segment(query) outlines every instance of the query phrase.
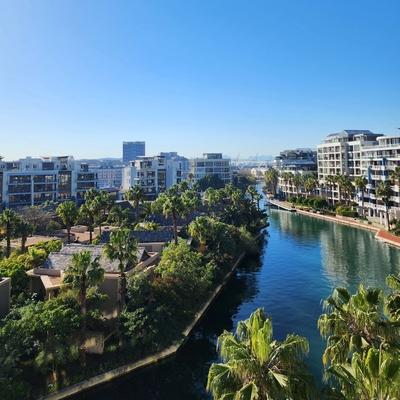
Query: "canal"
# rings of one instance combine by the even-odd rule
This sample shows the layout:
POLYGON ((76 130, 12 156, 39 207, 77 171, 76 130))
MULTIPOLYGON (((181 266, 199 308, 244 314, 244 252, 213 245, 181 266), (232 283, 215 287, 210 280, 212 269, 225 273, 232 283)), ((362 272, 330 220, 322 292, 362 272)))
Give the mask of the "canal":
POLYGON ((385 289, 386 275, 399 273, 400 250, 374 239, 374 232, 342 225, 300 214, 268 209, 270 226, 264 230, 261 240, 262 254, 254 260, 246 258, 179 354, 173 359, 156 366, 139 371, 74 397, 75 400, 92 399, 143 399, 150 400, 189 399, 196 400, 213 398, 205 391, 208 369, 212 362, 218 362, 215 347, 217 337, 225 329, 233 332, 238 321, 246 319, 257 308, 262 307, 273 318, 274 338, 282 341, 289 332, 307 337, 310 343, 310 354, 306 361, 310 371, 321 381, 322 364, 321 359, 325 346, 317 331, 317 319, 322 312, 321 301, 330 295, 335 287, 342 285, 348 287, 353 294, 361 283, 366 287, 377 286, 385 289))

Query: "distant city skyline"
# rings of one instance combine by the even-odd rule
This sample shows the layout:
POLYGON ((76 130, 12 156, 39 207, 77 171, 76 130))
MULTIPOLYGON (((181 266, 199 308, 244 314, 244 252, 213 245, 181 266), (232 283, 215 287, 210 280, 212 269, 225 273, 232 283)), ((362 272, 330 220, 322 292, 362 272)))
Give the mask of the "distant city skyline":
POLYGON ((160 1, 60 0, 56 2, 21 0, 17 2, 3 1, 0 5, 0 154, 6 160, 16 160, 27 156, 72 155, 76 159, 122 158, 121 143, 125 141, 146 141, 146 155, 175 151, 188 158, 199 157, 208 152, 221 152, 231 157, 245 159, 259 154, 278 155, 280 151, 297 148, 315 148, 327 135, 347 129, 364 129, 389 136, 398 135, 400 102, 399 1, 339 0, 332 2, 318 0, 269 2, 194 1, 188 2, 160 1))

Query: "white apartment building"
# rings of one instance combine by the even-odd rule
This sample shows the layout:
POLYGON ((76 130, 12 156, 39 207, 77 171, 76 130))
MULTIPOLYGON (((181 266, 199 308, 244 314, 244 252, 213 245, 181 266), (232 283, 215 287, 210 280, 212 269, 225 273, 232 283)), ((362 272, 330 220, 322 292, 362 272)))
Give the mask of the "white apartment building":
POLYGON ((97 188, 97 177, 95 173, 89 170, 88 165, 74 160, 73 156, 59 156, 55 157, 44 157, 36 158, 28 157, 14 161, 5 161, 0 158, 0 202, 2 209, 7 208, 15 208, 23 206, 39 205, 47 201, 75 201, 77 205, 83 204, 86 191, 92 188, 97 188))
MULTIPOLYGON (((383 218, 386 207, 376 195, 376 188, 380 181, 388 181, 393 170, 400 165, 400 136, 385 136, 381 134, 375 134, 368 130, 345 130, 339 133, 329 135, 322 144, 317 146, 318 160, 318 177, 321 184, 325 184, 325 188, 321 190, 321 195, 327 195, 326 179, 327 175, 347 174, 353 182, 357 176, 365 176, 368 182, 367 189, 364 195, 364 208, 369 216, 379 217, 383 218)), ((389 207, 390 217, 400 218, 400 189, 397 183, 392 186, 394 193, 390 200, 389 207)), ((354 199, 359 203, 361 213, 362 197, 362 192, 355 189, 355 195, 354 199)), ((332 191, 332 197, 334 201, 338 201, 338 189, 336 185, 332 191)))
POLYGON ((207 175, 215 175, 219 177, 225 184, 232 182, 231 159, 223 158, 221 153, 204 153, 202 158, 194 158, 189 160, 189 167, 190 171, 188 171, 194 175, 194 182, 196 182, 200 179, 207 175))
POLYGON ((136 161, 131 161, 129 166, 124 168, 123 173, 123 181, 122 185, 124 190, 128 190, 132 186, 139 184, 146 192, 149 200, 154 200, 159 194, 164 192, 170 187, 175 184, 179 184, 183 178, 182 177, 182 161, 172 159, 168 159, 163 156, 140 156, 136 161))

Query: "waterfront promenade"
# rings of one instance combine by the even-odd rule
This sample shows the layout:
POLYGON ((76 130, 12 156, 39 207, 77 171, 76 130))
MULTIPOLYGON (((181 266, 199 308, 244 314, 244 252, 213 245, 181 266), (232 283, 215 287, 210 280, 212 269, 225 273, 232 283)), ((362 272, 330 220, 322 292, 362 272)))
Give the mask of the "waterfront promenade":
POLYGON ((328 220, 338 223, 365 229, 376 231, 375 239, 382 241, 386 243, 400 248, 400 237, 396 236, 392 234, 382 227, 382 225, 377 222, 372 222, 372 224, 369 224, 366 222, 351 218, 321 214, 311 212, 297 209, 297 212, 312 217, 328 220))

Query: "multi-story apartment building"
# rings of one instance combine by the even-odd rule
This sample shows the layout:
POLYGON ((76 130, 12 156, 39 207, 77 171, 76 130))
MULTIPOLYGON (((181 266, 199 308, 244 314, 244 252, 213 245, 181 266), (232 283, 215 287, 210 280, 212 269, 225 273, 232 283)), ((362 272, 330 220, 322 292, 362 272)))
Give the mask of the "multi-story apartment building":
POLYGON ((300 187, 295 185, 292 181, 285 178, 286 174, 290 173, 294 176, 304 177, 302 176, 310 175, 317 170, 317 151, 310 149, 297 149, 293 150, 287 150, 280 152, 279 156, 275 157, 274 163, 274 167, 279 173, 278 183, 277 188, 280 196, 284 196, 299 195, 300 187))
POLYGON ((33 158, 29 157, 15 161, 6 161, 0 160, 0 201, 3 208, 14 208, 23 206, 38 205, 48 201, 56 201, 60 202, 69 200, 74 201, 79 205, 84 202, 84 194, 91 188, 97 188, 97 177, 95 173, 89 170, 88 165, 74 160, 72 156, 63 156, 59 157, 49 157, 33 158))
POLYGON ((140 157, 136 160, 130 162, 130 165, 123 170, 123 189, 126 190, 138 183, 146 192, 149 200, 154 200, 159 194, 164 192, 174 184, 179 184, 182 179, 182 161, 171 159, 167 159, 164 157, 159 155, 157 156, 146 156, 140 157))
POLYGON ((204 153, 202 158, 195 158, 189 160, 189 172, 193 174, 195 182, 202 178, 206 175, 215 175, 219 177, 225 184, 232 182, 231 159, 223 158, 222 153, 204 153))
POLYGON ((124 163, 128 163, 131 161, 135 160, 139 157, 141 156, 145 156, 145 142, 143 141, 135 141, 131 142, 123 142, 123 161, 124 163))

